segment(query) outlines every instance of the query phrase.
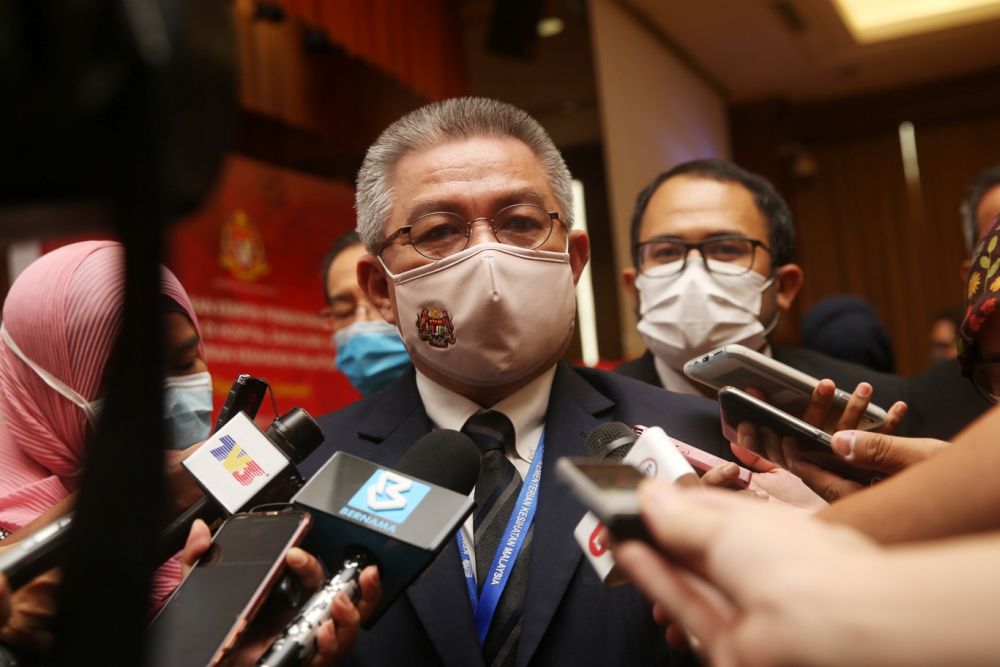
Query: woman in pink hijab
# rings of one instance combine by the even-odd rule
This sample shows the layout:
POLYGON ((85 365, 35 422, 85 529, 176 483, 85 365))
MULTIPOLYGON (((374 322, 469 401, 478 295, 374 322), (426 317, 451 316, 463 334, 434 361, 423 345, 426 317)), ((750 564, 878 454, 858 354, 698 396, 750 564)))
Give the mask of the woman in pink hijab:
MULTIPOLYGON (((35 261, 15 280, 4 303, 0 339, 0 542, 76 490, 84 459, 87 437, 101 409, 104 371, 121 323, 121 307, 124 291, 124 254, 119 242, 89 241, 58 248, 35 261)), ((161 291, 167 312, 167 341, 166 416, 174 428, 174 441, 178 449, 207 438, 211 413, 211 379, 206 369, 196 315, 184 289, 171 271, 161 270, 161 291)), ((154 600, 176 583, 176 562, 169 577, 158 576, 154 600)))

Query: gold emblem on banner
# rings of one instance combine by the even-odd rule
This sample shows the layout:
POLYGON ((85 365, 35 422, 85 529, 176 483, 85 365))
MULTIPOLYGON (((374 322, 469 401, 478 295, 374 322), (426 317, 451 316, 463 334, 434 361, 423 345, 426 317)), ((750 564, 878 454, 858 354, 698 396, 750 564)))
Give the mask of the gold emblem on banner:
POLYGON ((221 267, 228 270, 234 278, 245 281, 253 281, 269 273, 270 269, 266 256, 263 240, 257 228, 243 210, 236 210, 224 224, 221 231, 219 263, 221 267))

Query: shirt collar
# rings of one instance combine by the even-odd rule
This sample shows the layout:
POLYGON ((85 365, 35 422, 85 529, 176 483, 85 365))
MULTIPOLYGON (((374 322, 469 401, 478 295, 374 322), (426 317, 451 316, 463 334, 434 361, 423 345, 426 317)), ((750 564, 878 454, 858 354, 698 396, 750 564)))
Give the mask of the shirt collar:
MULTIPOLYGON (((538 443, 538 437, 528 437, 535 431, 539 431, 543 427, 556 367, 554 366, 511 395, 503 399, 488 409, 500 412, 510 419, 514 427, 516 441, 515 445, 517 457, 530 462, 538 443)), ((472 400, 431 380, 418 369, 416 373, 416 385, 427 415, 437 428, 460 430, 470 416, 486 410, 472 400)))

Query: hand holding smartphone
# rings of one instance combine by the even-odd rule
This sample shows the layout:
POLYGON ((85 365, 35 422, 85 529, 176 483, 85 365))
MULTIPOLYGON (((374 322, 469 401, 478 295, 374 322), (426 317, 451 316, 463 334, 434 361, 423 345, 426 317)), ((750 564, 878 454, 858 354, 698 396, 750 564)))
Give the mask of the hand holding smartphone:
MULTIPOLYGON (((743 390, 752 387, 762 390, 774 407, 797 418, 801 417, 809 406, 819 380, 742 345, 732 344, 717 349, 688 361, 683 368, 685 375, 718 391, 727 386, 743 390)), ((824 425, 825 430, 832 431, 850 401, 851 393, 838 388, 835 393, 832 406, 824 425)), ((863 430, 869 430, 880 427, 888 418, 886 411, 877 405, 869 404, 856 428, 863 430)))
POLYGON ((584 458, 561 457, 556 464, 557 476, 579 501, 593 513, 617 540, 638 539, 652 543, 639 511, 637 486, 645 477, 639 470, 628 464, 605 462, 584 458))
POLYGON ((265 599, 284 569, 286 552, 300 543, 311 525, 311 516, 305 512, 289 510, 277 512, 261 512, 237 514, 229 518, 217 532, 211 546, 153 620, 149 628, 149 665, 157 667, 201 667, 219 664, 232 648, 265 599))
POLYGON ((836 455, 832 448, 832 439, 829 434, 798 419, 734 387, 723 387, 719 392, 719 398, 723 435, 731 441, 741 445, 744 429, 751 428, 755 438, 766 437, 784 438, 784 442, 793 447, 803 460, 816 464, 846 478, 868 485, 880 478, 878 474, 851 465, 836 455), (768 429, 772 434, 761 433, 761 429, 768 429))

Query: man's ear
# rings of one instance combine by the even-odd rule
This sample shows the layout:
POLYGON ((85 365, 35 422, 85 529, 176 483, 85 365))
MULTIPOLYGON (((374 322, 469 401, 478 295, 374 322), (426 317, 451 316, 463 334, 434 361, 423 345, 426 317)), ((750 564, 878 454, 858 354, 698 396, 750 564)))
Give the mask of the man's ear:
POLYGON ((777 305, 780 311, 787 312, 791 307, 804 281, 804 275, 802 269, 796 264, 790 263, 778 267, 775 273, 777 286, 777 305))
POLYGON ((628 267, 623 270, 621 275, 624 288, 628 295, 634 312, 638 312, 639 300, 637 289, 635 284, 637 273, 635 267, 628 267))
POLYGON ((396 324, 396 320, 389 281, 381 264, 375 256, 367 254, 359 258, 356 269, 358 284, 369 300, 379 312, 384 319, 391 324, 396 324))
POLYGON ((579 230, 570 230, 568 237, 568 250, 574 283, 577 283, 590 257, 590 251, 589 238, 586 232, 579 230))

